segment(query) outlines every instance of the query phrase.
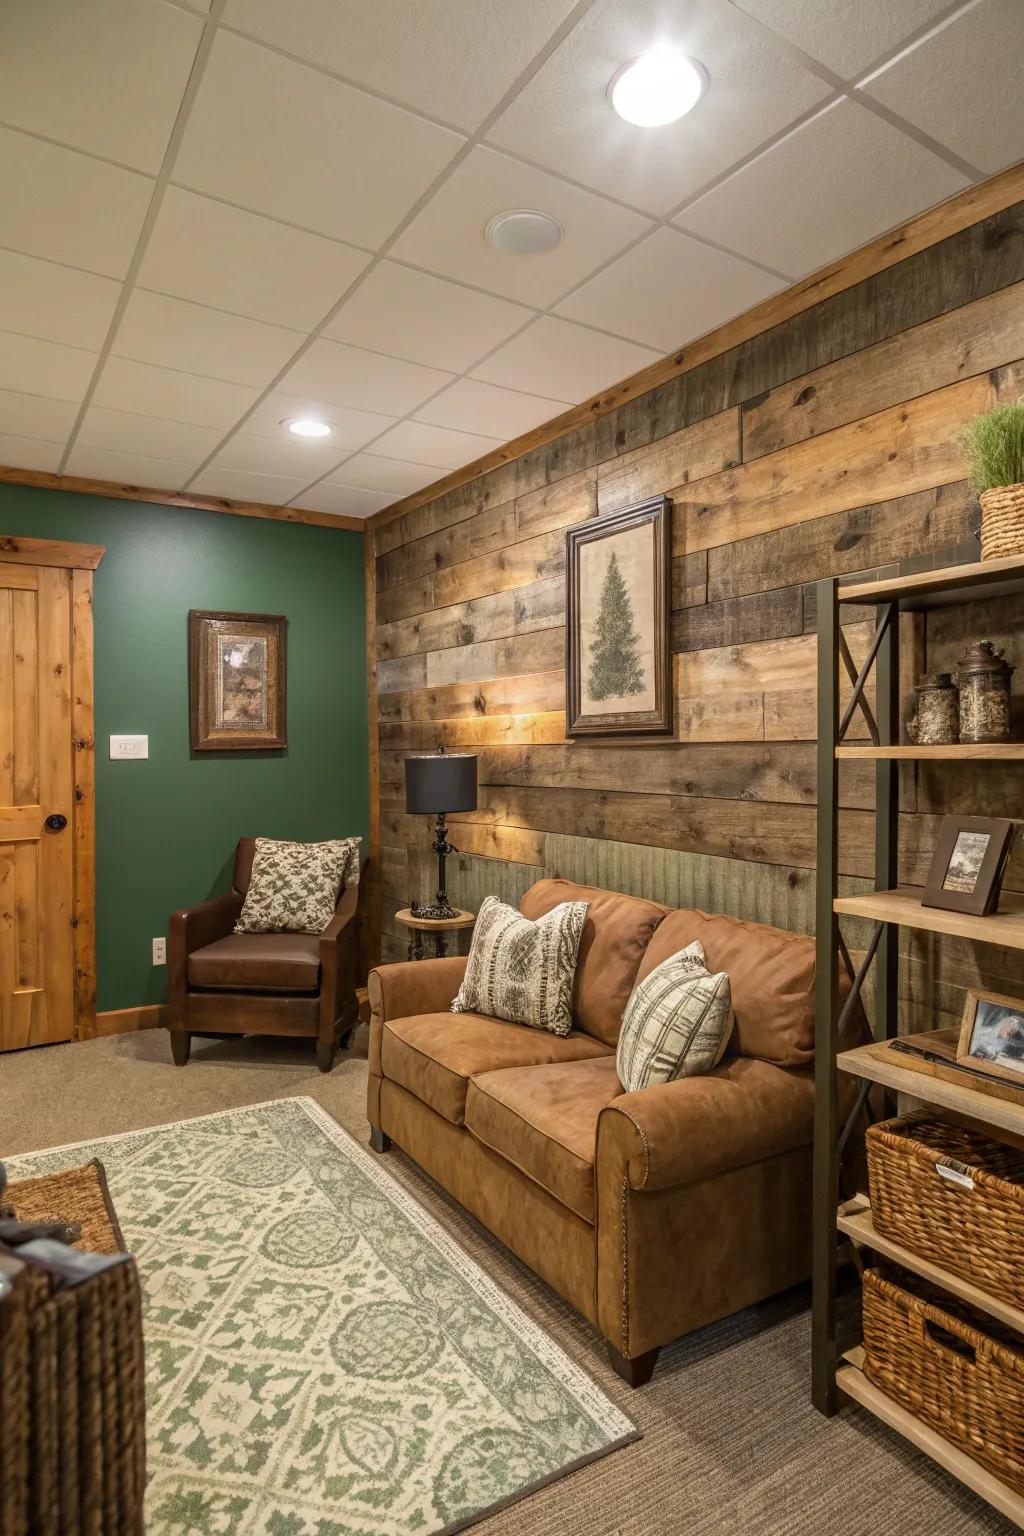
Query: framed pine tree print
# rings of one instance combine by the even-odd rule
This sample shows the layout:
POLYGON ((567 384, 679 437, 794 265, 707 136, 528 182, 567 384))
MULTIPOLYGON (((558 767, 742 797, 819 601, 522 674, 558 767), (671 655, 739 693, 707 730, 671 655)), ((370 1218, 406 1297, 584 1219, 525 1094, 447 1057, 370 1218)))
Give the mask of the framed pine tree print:
POLYGON ((659 496, 568 528, 566 535, 567 623, 566 642, 567 736, 580 737, 665 734, 673 730, 670 649, 671 553, 669 497, 659 496))

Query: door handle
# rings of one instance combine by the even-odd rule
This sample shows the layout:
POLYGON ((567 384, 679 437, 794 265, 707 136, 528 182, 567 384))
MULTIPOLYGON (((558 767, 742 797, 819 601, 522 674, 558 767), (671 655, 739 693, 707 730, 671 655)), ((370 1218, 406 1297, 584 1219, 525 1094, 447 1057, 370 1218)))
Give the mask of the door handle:
POLYGON ((61 813, 54 813, 46 817, 44 825, 50 830, 56 832, 63 830, 67 824, 67 817, 61 813))

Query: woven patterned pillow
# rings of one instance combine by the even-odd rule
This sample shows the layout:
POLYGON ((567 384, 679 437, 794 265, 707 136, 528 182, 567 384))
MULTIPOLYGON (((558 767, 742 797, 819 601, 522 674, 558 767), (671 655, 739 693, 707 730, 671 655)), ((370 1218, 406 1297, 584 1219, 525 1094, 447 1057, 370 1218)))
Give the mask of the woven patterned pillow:
POLYGON ((619 1080, 627 1093, 683 1077, 709 1073, 719 1062, 731 1036, 734 1019, 728 975, 724 971, 711 976, 706 967, 704 950, 698 941, 661 963, 634 988, 626 1007, 617 1050, 616 1066, 619 1080))
POLYGON ((257 838, 250 883, 241 912, 234 928, 234 933, 256 933, 282 931, 315 934, 321 934, 333 918, 342 884, 358 882, 360 837, 312 844, 257 838))
POLYGON ((572 997, 579 944, 589 904, 585 902, 563 902, 534 922, 491 895, 483 901, 475 925, 464 980, 451 1006, 452 1012, 472 1011, 565 1036, 573 1028, 572 997))

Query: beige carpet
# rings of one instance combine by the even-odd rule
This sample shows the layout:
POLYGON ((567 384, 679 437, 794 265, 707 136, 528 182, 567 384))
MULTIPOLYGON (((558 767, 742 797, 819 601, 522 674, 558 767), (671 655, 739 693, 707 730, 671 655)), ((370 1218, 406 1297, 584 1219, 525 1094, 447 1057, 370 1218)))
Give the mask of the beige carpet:
MULTIPOLYGON (((809 1319, 803 1296, 790 1296, 703 1331, 664 1352, 652 1385, 632 1394, 605 1364, 602 1343, 592 1329, 394 1151, 385 1162, 399 1179, 640 1426, 644 1439, 572 1475, 474 1528, 484 1536, 828 1536, 968 1536, 968 1532, 1007 1535, 1014 1528, 864 1413, 851 1407, 829 1422, 812 1410, 808 1396, 809 1319)), ((162 1030, 0 1056, 0 1154, 14 1154, 278 1097, 308 1093, 353 1134, 365 1140, 365 1030, 358 1031, 353 1053, 340 1056, 330 1077, 320 1075, 306 1046, 266 1040, 194 1041, 190 1066, 174 1068, 162 1030)))

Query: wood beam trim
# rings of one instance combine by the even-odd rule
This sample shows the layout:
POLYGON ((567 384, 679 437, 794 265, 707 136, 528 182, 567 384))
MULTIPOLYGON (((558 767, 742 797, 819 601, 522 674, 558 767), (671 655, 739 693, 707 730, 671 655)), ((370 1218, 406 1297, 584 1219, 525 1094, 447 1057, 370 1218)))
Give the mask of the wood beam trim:
POLYGON ((0 535, 0 561, 33 566, 43 566, 92 571, 98 567, 105 553, 105 546, 6 535, 0 535))
POLYGON ((1024 161, 977 185, 970 187, 855 250, 625 380, 409 496, 372 515, 368 522, 379 527, 604 415, 788 319, 996 213, 1024 198, 1024 161))
POLYGON ((366 520, 284 506, 193 495, 83 477, 64 475, 0 465, 0 483, 71 492, 180 508, 208 511, 231 515, 366 533, 366 520))

